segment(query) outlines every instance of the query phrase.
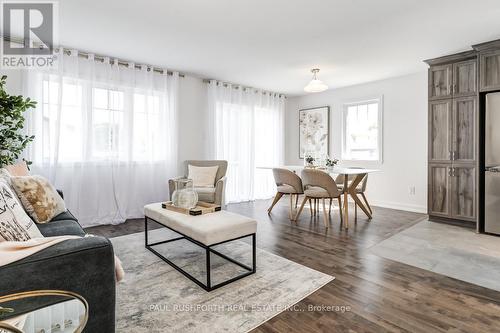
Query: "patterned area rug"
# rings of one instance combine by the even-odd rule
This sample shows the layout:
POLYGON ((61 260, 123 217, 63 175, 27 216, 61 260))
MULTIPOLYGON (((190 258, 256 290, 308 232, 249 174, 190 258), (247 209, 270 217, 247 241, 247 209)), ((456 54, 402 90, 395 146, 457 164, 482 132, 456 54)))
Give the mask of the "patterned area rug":
MULTIPOLYGON (((257 272, 249 276, 208 293, 185 277, 144 247, 144 233, 138 233, 111 239, 117 256, 121 259, 126 273, 125 280, 117 285, 117 332, 248 332, 298 302, 334 279, 330 276, 257 248, 257 272)), ((186 241, 180 241, 159 245, 155 249, 187 271, 202 280, 205 273, 205 262, 204 251, 186 241)), ((240 267, 212 254, 212 272, 214 284, 244 272, 240 267)), ((249 265, 251 261, 251 246, 243 241, 238 241, 229 244, 217 246, 218 251, 249 265)), ((150 243, 174 237, 171 232, 162 229, 149 232, 150 243)))

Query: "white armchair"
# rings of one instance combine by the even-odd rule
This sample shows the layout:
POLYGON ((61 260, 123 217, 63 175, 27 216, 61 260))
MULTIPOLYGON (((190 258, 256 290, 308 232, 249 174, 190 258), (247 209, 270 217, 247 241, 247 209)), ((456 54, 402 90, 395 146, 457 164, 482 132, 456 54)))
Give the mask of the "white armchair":
POLYGON ((198 194, 199 200, 219 205, 224 206, 225 200, 224 196, 226 183, 226 175, 228 163, 224 160, 186 160, 185 163, 185 175, 181 177, 174 178, 169 180, 169 186, 170 198, 172 198, 172 195, 175 189, 175 185, 174 180, 180 178, 186 178, 188 175, 188 165, 191 165, 201 167, 205 167, 218 166, 217 174, 216 174, 214 187, 194 187, 194 189, 198 194))

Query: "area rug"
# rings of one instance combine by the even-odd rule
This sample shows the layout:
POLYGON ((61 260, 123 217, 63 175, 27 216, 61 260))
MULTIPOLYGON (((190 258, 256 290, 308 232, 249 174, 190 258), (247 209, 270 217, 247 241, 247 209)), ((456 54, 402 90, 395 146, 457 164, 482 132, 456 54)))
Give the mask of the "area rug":
POLYGON ((426 221, 422 221, 370 248, 370 252, 384 258, 427 270, 494 290, 500 291, 500 238, 493 236, 475 233, 472 229, 426 221))
MULTIPOLYGON (((194 332, 198 333, 211 332, 248 332, 283 311, 290 310, 293 305, 334 279, 333 277, 314 270, 257 248, 257 273, 210 292, 205 291, 159 258, 144 247, 144 233, 138 233, 111 239, 116 253, 122 262, 126 273, 125 280, 117 285, 117 305, 116 314, 117 332, 194 332)), ((186 241, 180 241, 159 245, 155 249, 201 280, 205 272, 205 262, 204 251, 186 241)), ((242 268, 212 254, 212 274, 214 283, 241 273, 242 268)), ((249 265, 251 261, 251 246, 243 241, 238 241, 216 248, 221 252, 249 265)), ((173 236, 170 232, 162 229, 149 232, 150 243, 173 236)))

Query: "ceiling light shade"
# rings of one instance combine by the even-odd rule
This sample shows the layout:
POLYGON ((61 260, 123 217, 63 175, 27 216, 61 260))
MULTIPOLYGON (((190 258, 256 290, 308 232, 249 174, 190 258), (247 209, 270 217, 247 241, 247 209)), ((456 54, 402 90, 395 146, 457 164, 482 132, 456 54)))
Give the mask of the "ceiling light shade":
POLYGON ((321 70, 319 69, 312 69, 311 71, 313 74, 313 79, 309 82, 307 86, 304 87, 304 91, 307 92, 311 92, 313 93, 318 92, 322 92, 328 89, 328 86, 321 81, 322 80, 317 79, 317 73, 321 70))

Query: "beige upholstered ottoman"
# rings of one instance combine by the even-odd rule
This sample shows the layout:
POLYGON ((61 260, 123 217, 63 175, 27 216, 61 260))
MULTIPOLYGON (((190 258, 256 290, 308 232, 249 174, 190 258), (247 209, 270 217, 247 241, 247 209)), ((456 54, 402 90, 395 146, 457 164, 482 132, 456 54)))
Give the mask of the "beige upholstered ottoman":
POLYGON ((144 206, 145 224, 145 242, 146 248, 168 263, 174 268, 206 290, 210 291, 252 274, 256 272, 256 237, 257 223, 254 219, 226 211, 222 211, 196 216, 187 215, 162 208, 161 203, 155 203, 144 206), (169 242, 175 241, 185 239, 205 249, 206 253, 206 268, 207 276, 206 283, 200 281, 176 265, 152 247, 169 242), (240 239, 247 237, 252 237, 252 267, 245 265, 223 254, 211 247, 240 239), (245 269, 247 272, 223 282, 213 285, 211 283, 211 273, 210 256, 212 253, 221 257, 245 269), (154 222, 175 232, 182 236, 171 239, 150 244, 148 241, 148 222, 154 222))

